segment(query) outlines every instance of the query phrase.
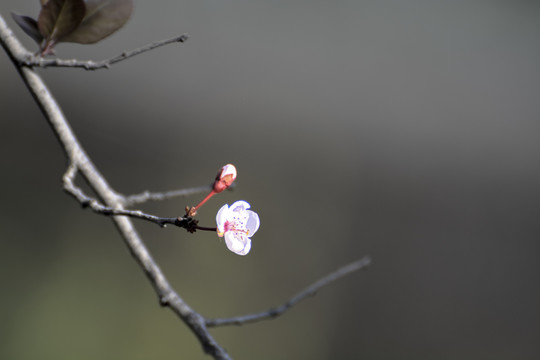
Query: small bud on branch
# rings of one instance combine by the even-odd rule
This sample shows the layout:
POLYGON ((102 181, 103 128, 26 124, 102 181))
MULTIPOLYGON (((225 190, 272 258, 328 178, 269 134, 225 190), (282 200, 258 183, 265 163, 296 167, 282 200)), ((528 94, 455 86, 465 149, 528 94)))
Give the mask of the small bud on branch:
POLYGON ((228 165, 223 166, 219 173, 217 175, 215 181, 213 185, 213 190, 215 193, 219 193, 229 188, 236 178, 237 176, 237 171, 234 165, 230 164, 226 164, 228 165))
POLYGON ((197 206, 191 207, 186 207, 186 216, 190 216, 192 217, 196 215, 199 208, 205 203, 214 195, 222 192, 231 186, 235 179, 237 175, 237 171, 234 165, 228 164, 221 168, 216 177, 214 183, 210 192, 197 206))

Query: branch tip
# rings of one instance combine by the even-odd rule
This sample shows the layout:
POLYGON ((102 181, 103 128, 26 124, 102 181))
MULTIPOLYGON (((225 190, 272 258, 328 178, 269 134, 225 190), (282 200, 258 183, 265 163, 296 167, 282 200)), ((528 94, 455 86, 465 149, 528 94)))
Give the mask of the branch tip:
POLYGON ((112 65, 116 63, 169 44, 177 42, 183 43, 188 40, 188 36, 184 34, 180 36, 168 39, 157 41, 129 51, 124 51, 119 55, 105 60, 99 61, 55 58, 51 59, 46 58, 38 54, 33 54, 24 49, 20 54, 15 57, 18 66, 35 67, 43 67, 41 68, 55 67, 81 68, 88 71, 103 69, 109 69, 112 65))
POLYGON ((259 313, 245 315, 236 317, 211 319, 206 320, 206 324, 208 327, 212 327, 228 325, 241 325, 248 323, 255 322, 278 317, 298 303, 308 297, 316 294, 320 289, 341 278, 358 270, 366 268, 371 262, 370 256, 366 256, 358 260, 342 267, 335 271, 323 277, 288 300, 281 306, 259 313))

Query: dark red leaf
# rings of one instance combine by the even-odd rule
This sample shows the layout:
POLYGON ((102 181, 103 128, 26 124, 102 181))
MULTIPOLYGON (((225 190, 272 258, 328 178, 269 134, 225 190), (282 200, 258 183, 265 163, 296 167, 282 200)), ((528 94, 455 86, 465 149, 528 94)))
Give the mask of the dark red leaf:
POLYGON ((131 15, 133 8, 133 0, 86 0, 86 14, 80 25, 72 32, 61 38, 60 41, 65 42, 72 42, 84 44, 88 44, 97 42, 112 34, 123 26, 127 22, 131 15))
POLYGON ((38 27, 41 34, 46 40, 46 47, 52 47, 52 44, 57 43, 59 39, 74 31, 79 25, 83 19, 85 14, 85 5, 83 0, 48 0, 43 6, 38 18, 38 27))
POLYGON ((41 44, 43 40, 43 37, 38 29, 38 25, 36 20, 28 16, 17 14, 13 12, 11 14, 15 22, 20 26, 23 31, 39 44, 41 44))

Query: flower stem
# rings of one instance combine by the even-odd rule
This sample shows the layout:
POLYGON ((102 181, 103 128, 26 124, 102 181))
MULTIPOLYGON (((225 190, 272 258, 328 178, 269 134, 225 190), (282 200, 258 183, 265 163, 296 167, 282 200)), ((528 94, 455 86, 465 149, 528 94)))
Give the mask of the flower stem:
POLYGON ((217 230, 217 228, 215 227, 206 227, 198 226, 199 225, 195 226, 195 229, 199 230, 210 231, 216 232, 217 230))
POLYGON ((197 210, 213 196, 213 195, 217 193, 213 190, 211 190, 209 194, 196 206, 193 208, 195 211, 197 210))

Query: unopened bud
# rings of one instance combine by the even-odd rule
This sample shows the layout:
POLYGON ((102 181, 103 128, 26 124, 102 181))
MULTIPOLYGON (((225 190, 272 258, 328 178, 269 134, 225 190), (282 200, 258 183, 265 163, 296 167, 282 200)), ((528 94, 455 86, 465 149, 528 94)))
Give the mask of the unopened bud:
POLYGON ((215 181, 213 185, 213 190, 215 193, 219 193, 229 188, 236 178, 237 172, 235 166, 231 164, 226 164, 228 165, 223 166, 217 175, 215 181))

